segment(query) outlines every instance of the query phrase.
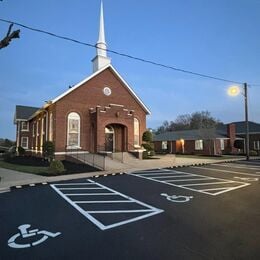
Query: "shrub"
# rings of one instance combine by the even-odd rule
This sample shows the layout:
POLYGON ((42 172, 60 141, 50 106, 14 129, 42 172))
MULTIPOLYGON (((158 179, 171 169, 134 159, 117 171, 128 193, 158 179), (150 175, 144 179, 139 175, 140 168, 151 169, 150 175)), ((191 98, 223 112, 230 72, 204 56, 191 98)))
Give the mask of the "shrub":
POLYGON ((25 155, 25 149, 23 147, 19 146, 18 149, 18 154, 21 156, 25 155))
POLYGON ((252 156, 257 156, 258 155, 257 151, 253 150, 250 150, 249 155, 252 156))
POLYGON ((52 161, 54 157, 55 147, 53 142, 51 141, 47 141, 43 143, 43 156, 49 160, 47 161, 52 161))
POLYGON ((7 162, 9 162, 15 155, 9 152, 5 152, 3 155, 3 160, 7 162))
POLYGON ((65 171, 65 170, 64 166, 62 162, 58 160, 53 160, 50 165, 49 169, 51 173, 55 174, 59 174, 65 171))
POLYGON ((142 145, 146 151, 147 150, 149 152, 154 151, 154 144, 150 143, 143 143, 142 145))
POLYGON ((143 159, 148 159, 149 158, 148 153, 147 151, 143 151, 143 159))
POLYGON ((145 142, 149 142, 149 143, 153 141, 153 134, 148 130, 144 132, 142 138, 143 141, 145 142))

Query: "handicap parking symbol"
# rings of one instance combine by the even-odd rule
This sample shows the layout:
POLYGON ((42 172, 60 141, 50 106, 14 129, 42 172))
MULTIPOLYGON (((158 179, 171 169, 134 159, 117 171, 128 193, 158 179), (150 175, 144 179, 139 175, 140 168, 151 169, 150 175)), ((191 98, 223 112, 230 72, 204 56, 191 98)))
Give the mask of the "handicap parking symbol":
POLYGON ((190 201, 191 198, 192 200, 193 196, 189 196, 175 195, 169 195, 165 193, 161 193, 161 197, 162 196, 166 197, 167 200, 174 202, 180 203, 184 203, 190 201))
POLYGON ((42 243, 48 239, 49 238, 54 238, 60 235, 62 233, 60 232, 53 233, 48 231, 43 230, 39 231, 39 229, 29 230, 28 229, 32 226, 29 224, 23 224, 18 227, 19 231, 19 232, 11 237, 8 241, 8 246, 12 248, 29 248, 29 247, 38 245, 42 243), (22 244, 21 243, 17 243, 16 240, 17 239, 20 237, 20 242, 22 237, 22 239, 26 240, 26 238, 29 238, 34 237, 35 235, 36 237, 36 241, 30 243, 26 243, 22 244), (42 236, 39 238, 38 234, 42 236))

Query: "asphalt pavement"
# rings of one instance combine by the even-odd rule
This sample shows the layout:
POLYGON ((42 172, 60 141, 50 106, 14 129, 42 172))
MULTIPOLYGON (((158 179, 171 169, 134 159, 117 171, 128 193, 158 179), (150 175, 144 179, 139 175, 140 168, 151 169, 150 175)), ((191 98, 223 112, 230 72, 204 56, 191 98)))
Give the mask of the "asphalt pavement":
POLYGON ((86 178, 75 180, 54 182, 50 184, 14 189, 7 193, 0 194, 0 219, 1 225, 0 248, 0 259, 134 259, 256 259, 260 259, 260 229, 259 225, 260 213, 260 193, 259 189, 260 169, 260 160, 251 162, 238 162, 189 167, 141 170, 120 175, 86 178))

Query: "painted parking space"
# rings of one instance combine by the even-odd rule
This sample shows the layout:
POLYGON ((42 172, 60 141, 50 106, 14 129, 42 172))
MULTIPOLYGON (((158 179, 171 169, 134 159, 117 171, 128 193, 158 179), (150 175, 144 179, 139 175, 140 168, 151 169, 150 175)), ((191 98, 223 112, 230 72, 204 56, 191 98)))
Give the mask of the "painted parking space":
POLYGON ((229 177, 246 181, 258 181, 260 178, 260 165, 258 166, 249 164, 247 161, 239 161, 241 162, 231 163, 226 163, 212 164, 205 166, 193 166, 189 168, 193 169, 197 169, 201 172, 206 172, 213 171, 217 173, 224 174, 228 177, 229 177))
POLYGON ((123 194, 96 182, 88 179, 83 182, 75 183, 53 184, 50 185, 59 195, 95 225, 102 230, 106 230, 140 220, 163 212, 163 210, 156 208, 145 203, 123 194))
POLYGON ((214 196, 234 190, 248 186, 250 183, 234 180, 220 178, 207 176, 199 174, 192 173, 188 171, 179 171, 171 169, 155 169, 153 170, 146 170, 133 172, 128 174, 137 177, 142 178, 156 182, 193 191, 205 194, 214 196))
MULTIPOLYGON (((81 259, 83 255, 93 259, 114 259, 258 259, 259 249, 258 245, 259 229, 256 228, 259 214, 259 201, 260 197, 258 186, 253 184, 235 192, 228 192, 221 196, 212 196, 173 186, 126 174, 111 176, 66 181, 53 184, 62 196, 49 185, 44 185, 13 190, 9 193, 1 194, 0 201, 2 206, 0 210, 2 223, 0 242, 0 251, 3 259, 39 259, 43 257, 47 259, 62 259, 66 258, 81 259), (109 228, 102 230, 72 206, 73 203, 82 208, 83 212, 87 211, 90 217, 109 228), (161 214, 157 214, 138 220, 130 220, 143 214, 153 213, 154 207, 164 210, 161 214), (144 210, 137 213, 115 213, 114 210, 144 210), (68 203, 64 197, 68 197, 72 203, 68 203), (238 251, 237 242, 241 245, 238 251), (115 228, 109 227, 115 223, 115 228), (218 248, 223 248, 219 254, 218 248), (96 215, 93 211, 100 211, 96 215), (125 225, 121 222, 126 221, 125 225)), ((175 174, 176 183, 183 184, 187 183, 192 184, 197 181, 205 183, 211 180, 216 182, 217 173, 199 174, 200 169, 183 168, 175 174)), ((156 169, 142 172, 146 176, 155 176, 162 171, 161 177, 166 177, 170 172, 156 169)))

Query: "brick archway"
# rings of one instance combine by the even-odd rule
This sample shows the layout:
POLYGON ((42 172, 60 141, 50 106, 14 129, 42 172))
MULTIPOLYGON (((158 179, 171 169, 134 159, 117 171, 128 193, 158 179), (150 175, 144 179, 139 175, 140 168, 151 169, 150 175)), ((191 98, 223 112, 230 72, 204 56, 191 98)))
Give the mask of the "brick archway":
POLYGON ((106 126, 104 130, 104 138, 105 142, 104 145, 104 149, 105 151, 114 152, 122 152, 127 150, 127 128, 125 125, 112 123, 107 125, 106 126))

